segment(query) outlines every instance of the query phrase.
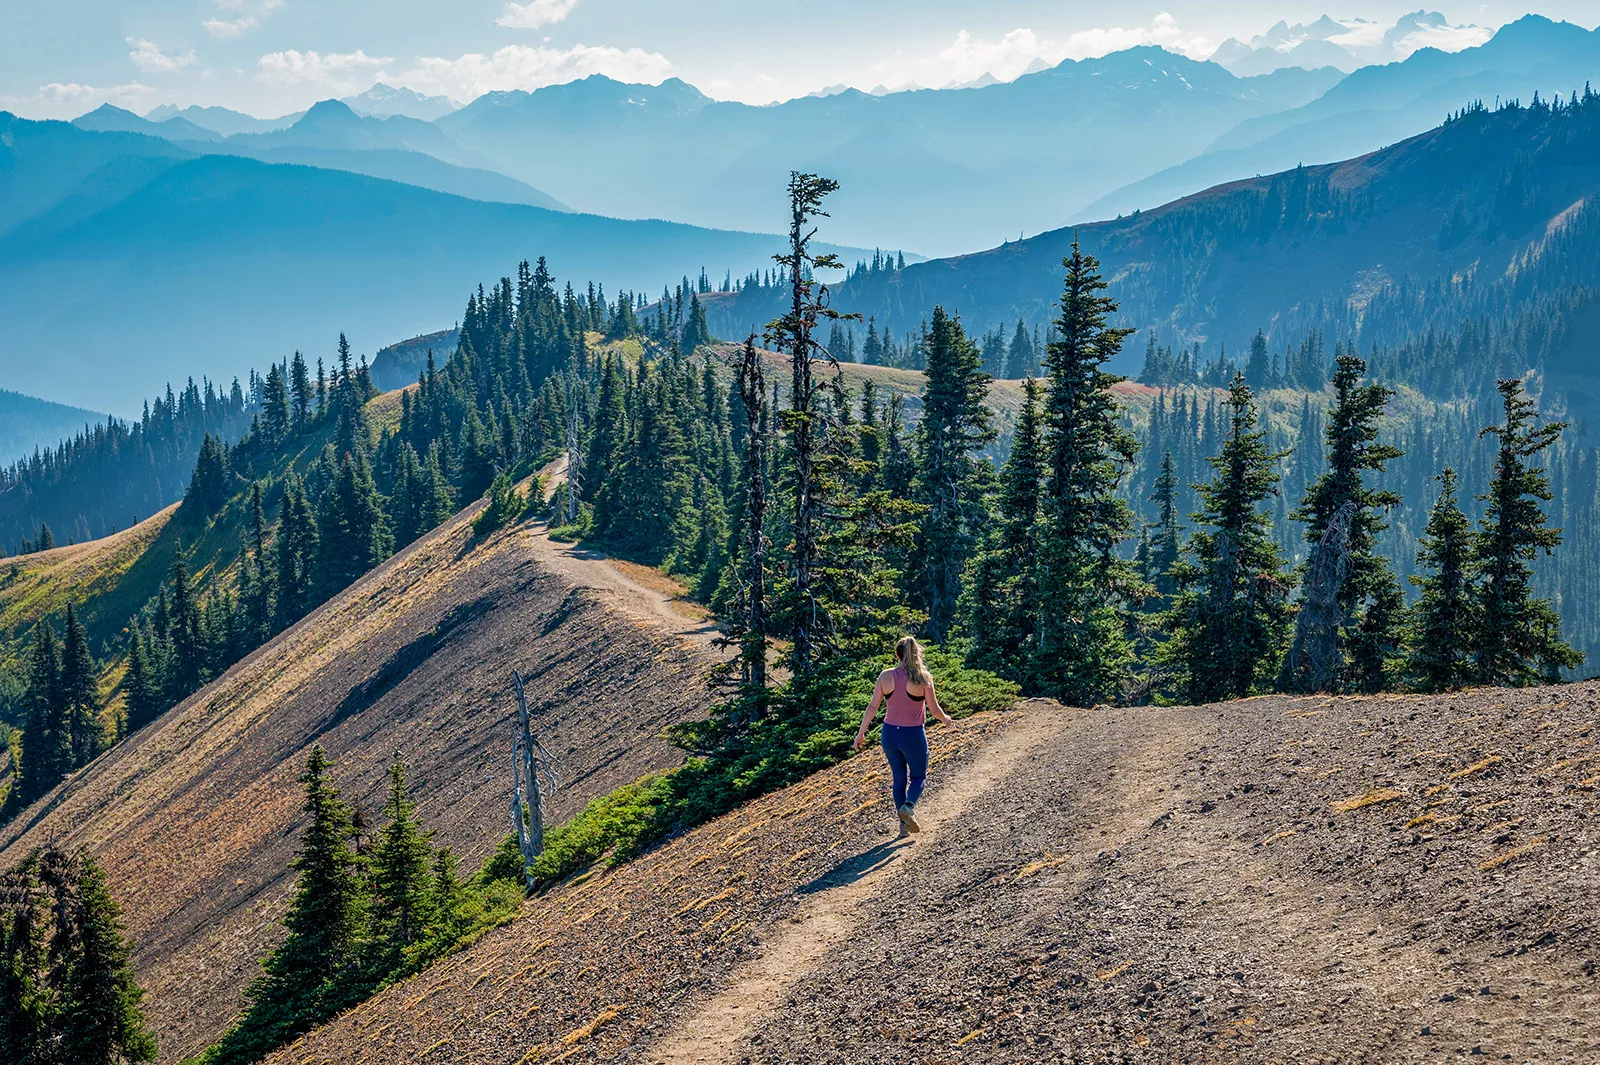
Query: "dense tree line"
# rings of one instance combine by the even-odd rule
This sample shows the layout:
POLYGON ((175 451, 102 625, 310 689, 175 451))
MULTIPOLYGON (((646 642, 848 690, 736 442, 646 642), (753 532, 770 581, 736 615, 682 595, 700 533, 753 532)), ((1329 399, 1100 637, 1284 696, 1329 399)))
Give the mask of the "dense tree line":
POLYGON ((156 1060, 157 1046, 140 1009, 143 992, 136 980, 117 904, 110 893, 106 875, 90 856, 70 855, 51 847, 31 854, 20 866, 0 876, 0 1058, 16 1065, 115 1065, 156 1060))
POLYGON ((23 554, 70 541, 79 542, 108 535, 146 518, 180 498, 205 436, 236 440, 247 431, 252 415, 252 396, 236 381, 224 392, 208 381, 199 387, 192 380, 176 395, 169 386, 165 395, 147 403, 141 418, 131 422, 115 418, 87 428, 73 438, 0 470, 0 556, 10 551, 23 554))

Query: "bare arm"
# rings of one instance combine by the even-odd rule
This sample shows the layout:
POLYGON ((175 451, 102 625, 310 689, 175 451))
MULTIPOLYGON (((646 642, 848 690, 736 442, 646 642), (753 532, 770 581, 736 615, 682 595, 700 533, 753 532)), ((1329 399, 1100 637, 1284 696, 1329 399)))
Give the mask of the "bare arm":
POLYGON ((946 725, 953 724, 953 718, 943 710, 939 703, 933 683, 929 683, 926 687, 927 702, 935 716, 946 725))
POLYGON ((879 708, 885 696, 882 683, 882 675, 875 686, 872 697, 862 719, 861 725, 853 744, 853 749, 859 751, 864 744, 867 731, 879 708))

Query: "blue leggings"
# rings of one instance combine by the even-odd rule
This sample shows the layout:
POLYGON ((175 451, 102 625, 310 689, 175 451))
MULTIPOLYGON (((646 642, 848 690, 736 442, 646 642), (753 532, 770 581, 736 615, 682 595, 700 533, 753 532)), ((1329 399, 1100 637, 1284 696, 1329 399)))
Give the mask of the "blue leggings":
POLYGON ((923 791, 928 770, 929 754, 925 728, 921 726, 899 726, 884 724, 881 731, 882 745, 892 773, 895 808, 917 803, 923 791))

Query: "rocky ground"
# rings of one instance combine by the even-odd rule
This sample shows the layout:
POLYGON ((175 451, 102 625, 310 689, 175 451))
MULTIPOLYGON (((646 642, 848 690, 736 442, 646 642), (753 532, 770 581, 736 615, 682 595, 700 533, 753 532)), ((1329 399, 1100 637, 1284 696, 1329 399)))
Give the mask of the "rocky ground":
POLYGON ((1475 692, 1446 697, 1264 698, 1210 707, 1070 710, 1039 702, 935 732, 936 765, 923 813, 928 829, 911 843, 892 839, 880 756, 869 753, 668 843, 614 873, 593 873, 529 902, 525 916, 439 967, 392 989, 272 1059, 284 1062, 831 1062, 1425 1062, 1447 1059, 1590 1063, 1600 1059, 1600 934, 1600 791, 1600 685, 1475 692))

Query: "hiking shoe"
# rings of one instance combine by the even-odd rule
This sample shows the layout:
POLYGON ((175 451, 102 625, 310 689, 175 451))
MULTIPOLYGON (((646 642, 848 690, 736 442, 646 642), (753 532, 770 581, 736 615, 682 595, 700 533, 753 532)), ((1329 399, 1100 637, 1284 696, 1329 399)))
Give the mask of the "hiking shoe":
POLYGON ((915 818, 913 806, 905 805, 898 808, 897 812, 902 825, 906 830, 912 833, 920 831, 920 826, 915 818))

